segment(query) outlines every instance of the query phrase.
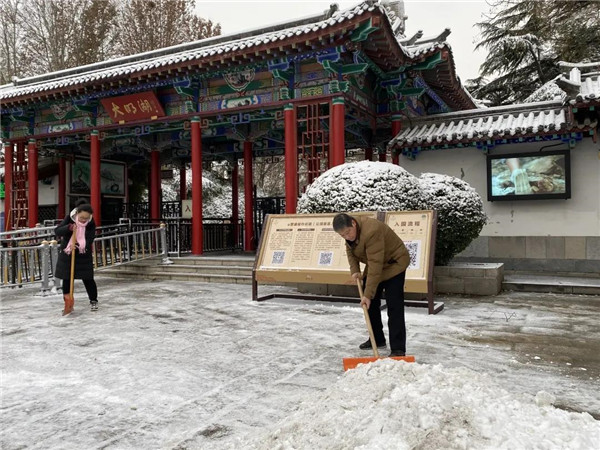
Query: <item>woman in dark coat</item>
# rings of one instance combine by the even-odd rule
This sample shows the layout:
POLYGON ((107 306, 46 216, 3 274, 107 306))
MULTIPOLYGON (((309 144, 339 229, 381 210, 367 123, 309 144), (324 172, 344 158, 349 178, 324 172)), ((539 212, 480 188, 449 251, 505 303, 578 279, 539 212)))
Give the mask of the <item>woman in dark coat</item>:
POLYGON ((74 272, 74 279, 82 279, 90 301, 92 311, 98 311, 97 292, 97 287, 94 279, 92 245, 95 238, 96 226, 92 216, 93 211, 90 204, 83 200, 78 200, 77 205, 55 230, 56 235, 61 238, 60 247, 56 269, 55 276, 63 280, 62 286, 65 305, 62 315, 67 315, 72 312, 74 304, 74 298, 70 291, 71 266, 72 252, 75 251, 74 272), (75 238, 74 249, 72 238, 74 232, 75 238))

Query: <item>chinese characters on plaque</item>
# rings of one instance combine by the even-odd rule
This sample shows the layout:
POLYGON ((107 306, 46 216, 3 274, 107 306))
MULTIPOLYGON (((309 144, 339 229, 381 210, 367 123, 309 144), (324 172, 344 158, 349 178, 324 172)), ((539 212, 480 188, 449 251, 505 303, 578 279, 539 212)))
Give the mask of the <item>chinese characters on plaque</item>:
POLYGON ((100 101, 114 123, 123 123, 143 119, 155 119, 165 115, 164 111, 156 95, 151 91, 103 99, 100 101))

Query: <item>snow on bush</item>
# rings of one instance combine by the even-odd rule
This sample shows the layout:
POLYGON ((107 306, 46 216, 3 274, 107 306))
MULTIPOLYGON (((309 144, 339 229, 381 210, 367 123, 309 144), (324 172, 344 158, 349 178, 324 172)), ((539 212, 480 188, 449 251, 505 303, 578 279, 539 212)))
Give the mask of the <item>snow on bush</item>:
POLYGON ((421 190, 418 179, 401 167, 388 163, 362 161, 355 163, 348 163, 337 166, 325 172, 309 186, 298 202, 297 211, 303 213, 346 212, 400 210, 412 210, 423 209, 421 190))
POLYGON ((587 413, 573 413, 554 408, 550 403, 553 397, 542 391, 536 396, 511 393, 485 375, 466 368, 445 368, 440 365, 428 365, 399 362, 387 359, 361 366, 347 372, 336 382, 314 398, 306 399, 292 414, 266 430, 263 435, 250 437, 249 441, 239 441, 234 448, 257 449, 385 449, 395 450, 422 449, 588 449, 597 448, 600 423, 587 413))
MULTIPOLYGON (((230 184, 226 184, 210 171, 204 171, 202 179, 203 209, 203 217, 208 218, 228 218, 232 216, 232 189, 230 184)), ((162 201, 178 201, 179 195, 180 173, 176 171, 172 180, 162 182, 162 201)), ((186 183, 187 191, 191 193, 192 189, 192 176, 191 169, 186 170, 186 183)), ((244 196, 242 190, 238 198, 238 211, 244 212, 244 196)), ((192 199, 191 195, 187 198, 192 199)))
POLYGON ((463 251, 478 235, 488 219, 483 211, 483 203, 481 197, 468 183, 455 177, 432 173, 423 173, 419 178, 427 209, 437 210, 438 220, 435 255, 435 265, 447 265, 455 255, 463 251))
POLYGON ((367 211, 392 211, 433 209, 438 212, 438 225, 435 261, 436 265, 445 265, 457 254, 466 248, 472 240, 477 237, 486 221, 481 198, 469 184, 455 177, 427 173, 418 178, 414 176, 401 167, 389 163, 363 161, 355 163, 349 163, 334 167, 323 174, 314 181, 299 200, 297 210, 300 213, 350 212, 367 211))

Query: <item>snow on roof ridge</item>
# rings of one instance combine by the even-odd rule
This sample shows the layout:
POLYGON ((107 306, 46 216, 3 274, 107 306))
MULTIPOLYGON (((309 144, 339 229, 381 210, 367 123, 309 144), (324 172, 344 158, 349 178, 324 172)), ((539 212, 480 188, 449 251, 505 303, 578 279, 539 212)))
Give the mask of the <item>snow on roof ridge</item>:
POLYGON ((10 83, 0 86, 0 92, 11 87, 22 87, 35 85, 39 82, 56 80, 69 75, 82 75, 96 73, 102 70, 127 66, 137 62, 149 62, 170 55, 176 55, 184 52, 209 48, 215 45, 233 43, 252 38, 257 38, 263 35, 282 31, 312 24, 317 24, 342 15, 364 5, 374 6, 374 0, 363 0, 350 8, 335 11, 331 16, 328 11, 303 17, 288 21, 277 22, 266 27, 252 28, 229 34, 214 36, 203 39, 161 48, 108 60, 25 78, 17 79, 17 83, 10 83), (91 70, 81 70, 86 68, 91 70))
POLYGON ((570 68, 589 68, 600 67, 600 61, 594 62, 582 63, 584 62, 576 63, 572 63, 563 61, 559 61, 558 64, 559 67, 570 68))
POLYGON ((480 108, 433 115, 425 117, 421 119, 414 120, 413 123, 418 124, 423 124, 429 122, 437 122, 441 121, 461 118, 461 119, 493 116, 497 114, 510 114, 520 112, 527 112, 546 111, 549 109, 560 109, 563 105, 561 101, 552 100, 548 101, 535 102, 524 104, 505 105, 486 108, 480 108))

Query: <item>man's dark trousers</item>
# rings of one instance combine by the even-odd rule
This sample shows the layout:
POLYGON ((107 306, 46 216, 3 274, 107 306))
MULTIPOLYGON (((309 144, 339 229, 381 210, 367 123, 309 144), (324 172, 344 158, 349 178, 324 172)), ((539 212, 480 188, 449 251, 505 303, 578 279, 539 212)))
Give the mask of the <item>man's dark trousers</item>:
MULTIPOLYGON (((384 290, 387 305, 389 336, 390 349, 393 351, 406 352, 406 334, 404 304, 404 298, 405 270, 398 275, 382 282, 378 285, 375 296, 372 300, 369 310, 369 316, 373 330, 374 336, 377 343, 385 342, 385 338, 381 316, 381 299, 384 290)), ((366 285, 366 278, 363 285, 366 285)))

